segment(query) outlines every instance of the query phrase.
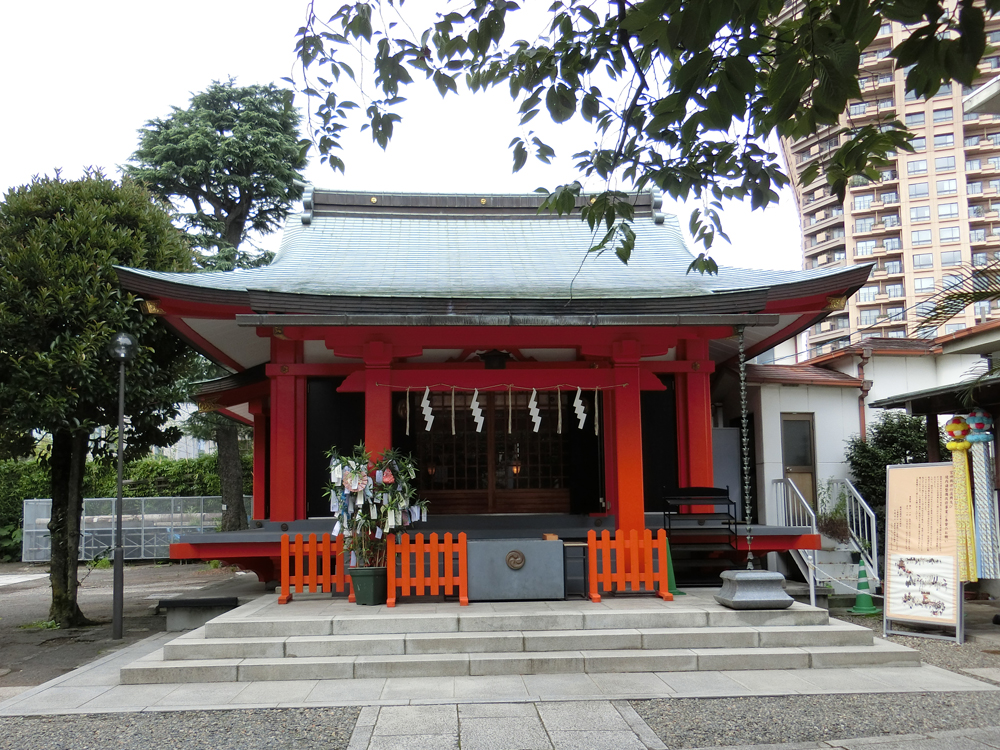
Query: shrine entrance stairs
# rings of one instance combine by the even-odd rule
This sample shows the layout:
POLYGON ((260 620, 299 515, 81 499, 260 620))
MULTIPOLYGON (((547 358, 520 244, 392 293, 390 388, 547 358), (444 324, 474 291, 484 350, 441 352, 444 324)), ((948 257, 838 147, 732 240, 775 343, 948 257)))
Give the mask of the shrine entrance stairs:
POLYGON ((335 679, 472 675, 802 669, 831 667, 920 666, 918 652, 874 638, 871 630, 829 618, 827 611, 799 603, 779 611, 735 611, 716 604, 709 590, 694 590, 670 603, 649 597, 607 596, 602 602, 572 601, 474 603, 462 608, 455 602, 403 602, 395 608, 363 607, 321 594, 297 596, 292 603, 278 607, 276 595, 266 595, 169 642, 162 649, 121 669, 121 684, 335 679))

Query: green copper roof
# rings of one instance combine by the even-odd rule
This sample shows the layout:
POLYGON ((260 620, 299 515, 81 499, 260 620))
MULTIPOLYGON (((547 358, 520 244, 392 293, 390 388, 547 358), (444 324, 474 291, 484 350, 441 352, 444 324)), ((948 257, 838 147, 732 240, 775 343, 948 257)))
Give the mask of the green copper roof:
POLYGON ((251 292, 332 297, 545 300, 663 299, 752 290, 821 279, 846 273, 842 267, 823 271, 764 271, 722 267, 717 277, 686 272, 694 256, 686 246, 675 216, 659 213, 659 201, 645 194, 638 199, 634 227, 637 237, 633 255, 627 267, 610 250, 601 255, 587 253, 602 232, 592 232, 578 216, 537 215, 538 196, 443 196, 320 192, 306 196, 306 213, 287 220, 279 253, 269 267, 213 273, 162 273, 121 268, 123 285, 141 292, 165 286, 218 291, 231 300, 251 292))

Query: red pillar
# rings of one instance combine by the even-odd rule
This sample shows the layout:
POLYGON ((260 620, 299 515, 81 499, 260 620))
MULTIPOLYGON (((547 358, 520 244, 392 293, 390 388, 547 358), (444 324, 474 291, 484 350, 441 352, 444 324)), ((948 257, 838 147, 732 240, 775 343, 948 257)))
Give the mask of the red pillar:
POLYGON ((253 435, 253 498, 252 519, 261 521, 267 517, 265 512, 267 489, 266 483, 267 443, 267 435, 269 428, 269 417, 263 399, 255 399, 249 403, 249 411, 254 416, 253 435))
POLYGON ((392 391, 388 385, 392 355, 392 345, 379 341, 371 341, 366 344, 364 349, 365 375, 365 440, 366 448, 374 457, 378 457, 386 450, 392 447, 391 425, 392 391))
POLYGON ((641 424, 639 350, 638 341, 615 342, 612 355, 615 377, 613 420, 616 449, 617 509, 617 527, 625 531, 645 529, 641 424))
POLYGON ((299 478, 298 454, 304 451, 304 445, 299 445, 300 432, 299 425, 300 419, 297 377, 283 373, 281 365, 293 364, 301 360, 302 347, 300 342, 272 338, 272 350, 271 363, 279 366, 279 373, 271 379, 271 464, 270 521, 285 522, 297 520, 297 511, 300 503, 297 496, 305 491, 299 478))
MULTIPOLYGON (((712 448, 712 417, 710 379, 710 373, 705 369, 695 369, 683 376, 684 392, 678 391, 678 399, 683 399, 686 409, 686 422, 678 424, 678 441, 687 440, 687 486, 698 487, 714 487, 714 474, 712 448)), ((697 360, 708 361, 708 341, 703 339, 689 339, 685 341, 684 352, 686 360, 696 362, 691 366, 698 367, 697 360)))

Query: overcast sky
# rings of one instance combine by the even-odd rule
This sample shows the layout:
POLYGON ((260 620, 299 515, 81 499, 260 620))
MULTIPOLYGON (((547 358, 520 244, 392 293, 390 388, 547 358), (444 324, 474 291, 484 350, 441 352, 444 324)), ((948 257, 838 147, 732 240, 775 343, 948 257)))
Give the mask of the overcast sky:
MULTIPOLYGON (((4 72, 4 103, 0 120, 0 188, 3 192, 60 168, 65 177, 77 177, 89 165, 115 176, 137 146, 137 131, 149 119, 168 115, 172 105, 186 107, 191 94, 232 75, 239 84, 270 83, 293 73, 295 33, 305 18, 305 0, 176 0, 165 4, 128 0, 53 0, 34 2, 0 2, 0 67, 4 72)), ((443 102, 432 87, 404 94, 411 100, 390 146, 384 154, 365 134, 353 134, 342 155, 348 167, 345 174, 336 173, 313 157, 305 177, 318 186, 349 190, 494 193, 531 191, 540 186, 552 187, 578 179, 570 155, 593 145, 595 135, 579 117, 562 126, 543 126, 544 112, 534 120, 560 157, 552 167, 531 160, 518 174, 511 174, 510 139, 521 132, 511 101, 502 90, 491 96, 450 96, 443 102)), ((801 263, 800 236, 792 192, 785 190, 780 204, 761 213, 740 204, 728 204, 723 219, 733 245, 718 242, 712 253, 721 264, 758 268, 799 268, 801 263)), ((686 227, 690 207, 666 205, 686 227)), ((342 0, 330 0, 324 10, 328 15, 342 0)), ((275 247, 277 237, 264 242, 275 247)), ((308 106, 301 96, 296 105, 308 106)))

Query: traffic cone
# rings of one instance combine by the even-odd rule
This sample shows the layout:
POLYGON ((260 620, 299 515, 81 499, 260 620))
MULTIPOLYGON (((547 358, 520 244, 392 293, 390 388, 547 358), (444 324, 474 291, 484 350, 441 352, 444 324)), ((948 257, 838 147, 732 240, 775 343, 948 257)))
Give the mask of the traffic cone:
POLYGON ((669 540, 666 543, 667 559, 668 581, 668 592, 675 596, 686 595, 686 592, 681 591, 677 588, 669 540))
POLYGON ((871 596, 869 593, 869 587, 863 558, 859 563, 858 592, 854 607, 848 610, 849 613, 862 615, 877 614, 882 612, 881 608, 875 607, 871 596))

